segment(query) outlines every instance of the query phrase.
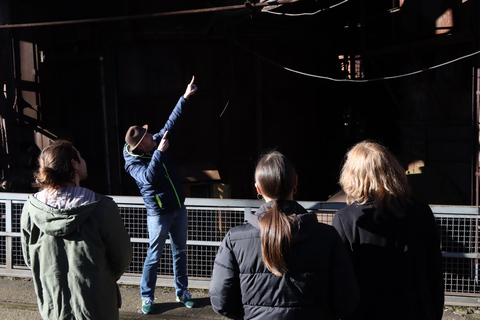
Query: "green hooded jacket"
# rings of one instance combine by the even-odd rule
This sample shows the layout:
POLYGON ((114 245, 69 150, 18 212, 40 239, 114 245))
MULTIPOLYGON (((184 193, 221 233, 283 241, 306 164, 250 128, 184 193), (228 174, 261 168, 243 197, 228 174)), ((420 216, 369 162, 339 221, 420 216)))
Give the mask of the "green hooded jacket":
POLYGON ((21 220, 21 239, 24 258, 28 267, 32 270, 39 310, 43 319, 77 319, 118 319, 121 302, 121 296, 116 282, 129 266, 132 258, 132 248, 129 237, 119 213, 118 207, 112 198, 95 193, 95 202, 64 209, 55 209, 38 200, 34 196, 30 196, 23 208, 21 220))

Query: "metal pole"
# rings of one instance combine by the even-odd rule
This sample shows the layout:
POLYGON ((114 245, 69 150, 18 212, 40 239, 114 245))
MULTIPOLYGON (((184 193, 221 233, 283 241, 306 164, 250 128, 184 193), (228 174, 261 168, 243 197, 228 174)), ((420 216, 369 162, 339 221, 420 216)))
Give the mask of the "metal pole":
POLYGON ((256 129, 257 137, 256 141, 257 149, 257 158, 262 153, 263 145, 263 138, 262 133, 263 127, 262 104, 262 97, 261 74, 261 64, 258 57, 254 57, 255 61, 254 67, 255 69, 255 81, 256 117, 256 129))
POLYGON ((106 96, 105 89, 104 70, 104 66, 103 59, 102 55, 99 59, 100 83, 101 89, 102 103, 103 115, 104 129, 105 151, 105 162, 106 166, 107 184, 107 194, 111 194, 111 188, 110 165, 109 145, 108 134, 108 124, 107 115, 106 96))
MULTIPOLYGON (((474 105, 473 109, 475 113, 475 132, 476 130, 475 151, 475 204, 478 209, 479 203, 479 168, 480 162, 479 157, 480 148, 479 150, 480 138, 479 124, 480 120, 479 118, 480 112, 480 57, 478 54, 474 60, 474 77, 473 81, 474 85, 474 105)), ((479 220, 478 216, 475 220, 475 253, 478 254, 479 228, 479 220)), ((479 259, 475 259, 475 283, 478 283, 479 277, 479 259)), ((480 35, 478 32, 476 34, 475 43, 477 50, 480 46, 480 35)), ((478 0, 476 3, 476 11, 478 15, 480 12, 480 3, 478 0)), ((480 26, 480 22, 475 18, 475 22, 477 26, 476 31, 480 26)))
POLYGON ((24 28, 29 27, 35 27, 59 25, 91 23, 122 21, 134 20, 152 18, 156 18, 166 16, 170 16, 191 14, 232 10, 245 9, 252 10, 257 7, 264 7, 274 5, 288 4, 300 1, 301 0, 280 0, 276 1, 271 1, 260 3, 252 3, 247 1, 243 4, 220 7, 186 10, 170 12, 166 12, 147 14, 127 16, 103 18, 82 19, 61 21, 32 23, 10 24, 0 25, 0 29, 24 28))

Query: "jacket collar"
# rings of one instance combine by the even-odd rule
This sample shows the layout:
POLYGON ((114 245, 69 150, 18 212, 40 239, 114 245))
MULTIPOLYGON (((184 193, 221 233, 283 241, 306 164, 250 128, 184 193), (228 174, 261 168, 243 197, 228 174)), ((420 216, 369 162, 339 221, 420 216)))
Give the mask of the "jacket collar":
POLYGON ((147 153, 137 154, 130 151, 130 145, 126 144, 125 145, 125 149, 128 154, 134 157, 150 159, 152 158, 152 153, 147 153))
POLYGON ((315 227, 318 222, 316 214, 308 212, 305 208, 295 201, 287 200, 274 200, 276 201, 271 201, 264 204, 255 212, 247 215, 247 222, 249 223, 257 229, 261 229, 260 228, 258 220, 269 210, 270 210, 274 203, 276 202, 282 212, 288 215, 292 214, 296 214, 299 222, 298 227, 299 225, 298 231, 294 236, 294 241, 297 242, 303 241, 305 238, 309 236, 315 227))

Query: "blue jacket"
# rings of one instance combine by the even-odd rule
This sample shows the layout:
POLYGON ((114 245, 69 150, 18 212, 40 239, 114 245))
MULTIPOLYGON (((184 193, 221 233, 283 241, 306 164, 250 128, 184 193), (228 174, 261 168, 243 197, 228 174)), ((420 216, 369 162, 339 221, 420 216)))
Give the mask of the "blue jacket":
MULTIPOLYGON (((123 153, 125 161, 125 169, 135 180, 138 186, 146 207, 148 215, 158 215, 176 210, 183 206, 185 198, 185 194, 172 158, 168 150, 162 152, 156 149, 150 153, 140 154, 136 154, 129 151, 129 145, 125 144, 123 153)), ((187 101, 182 97, 178 101, 164 127, 153 138, 158 144, 167 130, 170 143, 178 131, 179 123, 182 118, 187 101)))

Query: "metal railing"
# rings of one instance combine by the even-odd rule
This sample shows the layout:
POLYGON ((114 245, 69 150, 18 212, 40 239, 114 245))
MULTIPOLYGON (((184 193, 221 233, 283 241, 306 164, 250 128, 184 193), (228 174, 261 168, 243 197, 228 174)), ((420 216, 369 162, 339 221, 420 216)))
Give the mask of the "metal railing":
MULTIPOLYGON (((480 306, 479 259, 478 241, 479 229, 479 208, 468 206, 438 206, 432 205, 441 237, 446 297, 446 304, 469 306, 480 306)), ((243 223, 247 214, 257 209, 264 202, 257 200, 214 199, 186 198, 186 203, 189 219, 187 247, 189 284, 192 288, 208 288, 216 252, 225 235, 230 228, 243 223)), ((0 276, 31 277, 31 273, 23 261, 20 238, 20 220, 22 208, 29 194, 0 193, 0 276)), ((121 216, 130 235, 134 253, 130 267, 122 277, 120 283, 139 285, 144 260, 148 246, 148 232, 146 224, 146 211, 141 197, 111 196, 119 206, 121 216)), ((300 202, 307 210, 316 212, 320 222, 330 224, 336 211, 346 205, 342 203, 316 202, 300 202)), ((170 245, 167 241, 159 268, 157 286, 172 286, 173 271, 170 245)))

